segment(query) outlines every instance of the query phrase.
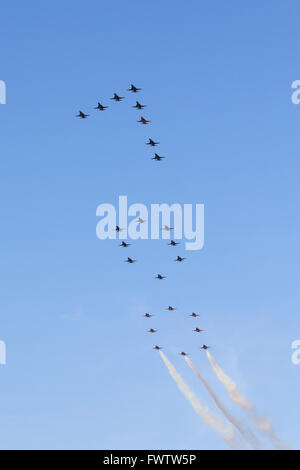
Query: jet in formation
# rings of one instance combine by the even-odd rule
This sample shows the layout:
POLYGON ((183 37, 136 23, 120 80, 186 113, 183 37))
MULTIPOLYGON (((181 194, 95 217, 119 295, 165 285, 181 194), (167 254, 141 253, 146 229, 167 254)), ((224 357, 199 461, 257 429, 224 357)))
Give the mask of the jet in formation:
POLYGON ((85 112, 79 111, 79 114, 75 116, 82 119, 88 118, 87 117, 90 115, 83 113, 85 112))
POLYGON ((172 239, 168 245, 172 246, 176 246, 180 244, 181 243, 177 242, 174 241, 172 239))
POLYGON ((127 247, 131 245, 131 244, 125 242, 125 241, 121 241, 123 242, 118 246, 125 247, 127 247))
POLYGON ((153 141, 150 137, 149 140, 146 144, 146 145, 150 145, 150 146, 154 147, 160 143, 158 142, 153 141))
POLYGON ((111 98, 109 99, 113 100, 118 101, 118 102, 124 99, 125 98, 116 94, 118 93, 114 93, 114 96, 111 98))
POLYGON ((166 158, 166 157, 158 155, 156 152, 154 157, 152 157, 152 160, 161 161, 161 160, 166 158))
POLYGON ((134 263, 135 262, 137 261, 129 257, 124 261, 130 264, 134 263))
POLYGON ((151 122, 152 121, 150 121, 146 119, 142 116, 141 116, 140 120, 136 121, 138 122, 145 125, 151 122))
POLYGON ((166 276, 162 276, 161 274, 157 274, 156 279, 162 280, 166 278, 166 276))
POLYGON ((94 109, 99 109, 97 110, 103 111, 109 107, 107 106, 103 106, 99 101, 98 104, 95 108, 94 106, 94 109))
POLYGON ((178 262, 182 262, 187 258, 185 258, 178 256, 176 256, 178 257, 174 260, 178 262))
POLYGON ((131 106, 134 108, 140 110, 144 109, 144 108, 147 106, 140 103, 137 101, 136 102, 135 106, 131 106))
POLYGON ((143 89, 135 87, 134 83, 133 85, 132 83, 130 89, 126 90, 128 91, 132 91, 130 92, 136 93, 141 90, 143 89))

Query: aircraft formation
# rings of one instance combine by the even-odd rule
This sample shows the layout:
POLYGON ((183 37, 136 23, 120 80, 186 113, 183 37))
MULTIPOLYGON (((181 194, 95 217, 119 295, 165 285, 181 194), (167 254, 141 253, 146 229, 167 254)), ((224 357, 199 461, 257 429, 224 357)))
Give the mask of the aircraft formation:
MULTIPOLYGON (((113 95, 110 99, 116 102, 120 102, 124 100, 126 96, 121 96, 114 92, 113 95)), ((148 105, 136 101, 136 105, 130 106, 140 111, 144 109, 148 105)), ((142 116, 136 121, 142 125, 148 125, 152 121, 142 116)), ((98 102, 94 109, 101 112, 106 110, 110 106, 105 106, 99 102, 98 102)), ((159 145, 161 143, 150 138, 149 138, 146 144, 153 148, 159 145)), ((132 93, 135 94, 143 90, 132 84, 127 90, 132 93)), ((159 162, 166 158, 166 157, 155 152, 152 160, 159 162)), ((80 109, 76 117, 84 120, 91 115, 83 113, 80 109)), ((167 279, 165 275, 158 273, 154 278, 161 281, 167 279)), ((128 256, 124 261, 129 264, 133 264, 138 260, 136 260, 128 256)), ((186 261, 186 258, 178 255, 174 261, 180 263, 186 261)), ((171 239, 168 245, 174 247, 178 246, 180 243, 171 239)), ((131 244, 124 241, 123 240, 119 246, 127 249, 131 244)), ((163 230, 171 233, 174 228, 164 225, 163 230)), ((151 327, 146 332, 153 334, 158 332, 158 330, 151 327)), ((146 221, 140 217, 135 221, 139 224, 143 224, 146 221)), ((192 312, 189 316, 193 318, 198 318, 200 315, 194 312, 192 312)), ((118 233, 122 232, 123 229, 117 225, 114 230, 118 233)), ((167 311, 174 311, 177 309, 171 305, 166 308, 167 311)), ((144 318, 151 318, 154 316, 148 312, 143 315, 144 318)), ((205 331, 197 327, 192 332, 199 333, 205 331)), ((201 350, 206 350, 211 347, 203 343, 201 350)), ((164 348, 160 346, 156 345, 152 348, 158 351, 164 348)), ((188 356, 186 352, 182 351, 178 353, 182 356, 188 356)))
MULTIPOLYGON (((116 102, 120 102, 126 98, 117 94, 118 93, 113 93, 113 96, 109 99, 116 102)), ((126 90, 135 94, 143 89, 137 87, 133 84, 131 84, 130 88, 126 90)), ((100 111, 104 111, 109 107, 102 104, 98 101, 97 105, 93 109, 100 111)), ((148 105, 142 104, 138 101, 136 101, 136 104, 131 107, 141 111, 148 105)), ((87 114, 80 109, 76 117, 80 119, 85 119, 91 116, 87 114)), ((146 125, 152 122, 141 115, 140 118, 137 122, 143 125, 146 125)), ((155 153, 152 159, 159 162, 166 158, 165 156, 162 156, 157 153, 155 153)), ((152 147, 159 145, 159 142, 154 141, 154 140, 150 138, 146 144, 152 147)), ((118 228, 117 231, 121 231, 118 228)))

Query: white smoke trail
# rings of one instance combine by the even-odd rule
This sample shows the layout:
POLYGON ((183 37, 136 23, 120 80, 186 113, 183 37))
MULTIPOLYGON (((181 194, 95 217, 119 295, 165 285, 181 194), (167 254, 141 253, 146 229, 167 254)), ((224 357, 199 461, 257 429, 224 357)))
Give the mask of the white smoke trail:
POLYGON ((203 384, 215 402, 217 406, 222 412, 229 422, 234 425, 245 439, 257 450, 261 449, 261 445, 256 437, 250 429, 244 427, 244 425, 240 422, 228 411, 224 405, 219 399, 211 387, 201 375, 192 362, 188 357, 185 357, 186 361, 203 384))
POLYGON ((178 387, 183 394, 190 403, 196 412, 208 425, 212 427, 227 444, 233 449, 241 449, 240 444, 235 431, 231 425, 226 423, 217 416, 214 415, 210 410, 208 406, 202 405, 189 388, 185 383, 179 374, 174 367, 169 361, 163 352, 159 351, 162 359, 168 369, 170 374, 176 383, 178 387))
POLYGON ((220 366, 216 363, 209 352, 207 350, 207 356, 214 371, 219 379, 225 387, 229 394, 232 400, 245 411, 255 424, 260 432, 266 435, 277 450, 285 450, 289 448, 281 443, 279 439, 275 434, 272 427, 272 421, 268 418, 263 418, 257 415, 256 409, 255 405, 250 402, 238 391, 236 383, 229 378, 223 371, 220 366))

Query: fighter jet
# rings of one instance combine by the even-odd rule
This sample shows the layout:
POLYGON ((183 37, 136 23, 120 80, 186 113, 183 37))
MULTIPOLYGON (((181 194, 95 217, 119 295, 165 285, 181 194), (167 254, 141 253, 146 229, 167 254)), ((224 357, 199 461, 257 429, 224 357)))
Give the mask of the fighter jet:
POLYGON ((131 245, 131 244, 125 242, 125 241, 121 241, 123 242, 118 246, 125 247, 127 247, 131 245))
POLYGON ((200 349, 206 350, 210 348, 210 346, 205 345, 204 343, 203 345, 200 349))
POLYGON ((131 88, 126 91, 132 91, 130 92, 136 93, 142 89, 140 88, 135 87, 132 83, 131 85, 131 88))
POLYGON ((163 230, 168 231, 174 230, 173 229, 173 228, 166 225, 164 225, 163 230))
POLYGON ((148 329, 150 330, 146 330, 150 333, 154 333, 158 331, 157 330, 152 328, 148 329))
POLYGON ((121 228, 117 225, 115 230, 116 232, 120 232, 124 229, 121 228))
POLYGON ((124 97, 118 96, 115 92, 114 95, 111 99, 110 97, 111 100, 120 101, 124 99, 124 97))
POLYGON ((163 348, 161 347, 160 347, 156 345, 156 346, 153 347, 154 350, 160 350, 163 348))
POLYGON ((181 243, 177 242, 174 241, 172 239, 168 245, 172 246, 176 246, 180 244, 181 243))
POLYGON ((140 120, 136 121, 145 125, 151 122, 152 121, 147 120, 143 117, 141 116, 140 120))
POLYGON ((149 313, 145 313, 143 316, 146 318, 152 318, 150 317, 154 316, 149 313))
POLYGON ((196 312, 191 312, 193 313, 188 316, 196 318, 200 316, 201 315, 194 313, 196 312))
POLYGON ((156 152, 155 155, 152 159, 153 160, 160 161, 165 158, 166 158, 166 157, 158 155, 156 152))
POLYGON ((165 279, 166 277, 167 276, 163 276, 160 274, 156 274, 158 275, 154 278, 161 280, 165 279))
POLYGON ((144 223, 145 221, 146 223, 146 220, 141 218, 142 217, 139 217, 136 222, 140 224, 144 223))
POLYGON ((97 110, 103 111, 109 107, 107 106, 103 106, 99 101, 97 107, 94 107, 94 109, 99 109, 97 110))
POLYGON ((178 257, 174 260, 178 262, 182 262, 187 258, 183 258, 179 256, 176 256, 178 257))
POLYGON ((201 329, 200 329, 197 327, 192 331, 199 333, 205 331, 201 329))
POLYGON ((177 309, 171 306, 168 306, 166 309, 166 310, 170 311, 174 311, 177 309))
POLYGON ((179 355, 186 356, 188 356, 188 354, 184 352, 180 352, 179 355))
POLYGON ((131 264, 137 261, 133 259, 132 259, 129 257, 124 261, 130 263, 131 264))
POLYGON ((81 111, 80 110, 78 115, 75 116, 82 119, 83 119, 87 118, 89 115, 84 113, 81 111))
POLYGON ((140 104, 137 100, 136 103, 136 105, 131 107, 139 110, 145 109, 143 108, 146 107, 146 105, 144 105, 140 104))
POLYGON ((153 147, 159 144, 159 142, 157 142, 153 141, 150 137, 149 140, 146 144, 151 146, 153 147))

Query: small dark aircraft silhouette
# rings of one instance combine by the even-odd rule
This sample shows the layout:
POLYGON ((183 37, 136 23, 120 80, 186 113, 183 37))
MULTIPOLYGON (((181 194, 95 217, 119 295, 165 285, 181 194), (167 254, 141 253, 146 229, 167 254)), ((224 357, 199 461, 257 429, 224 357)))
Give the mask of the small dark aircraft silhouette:
POLYGON ((148 329, 150 330, 146 330, 150 333, 154 333, 158 331, 157 330, 152 328, 148 329))
POLYGON ((116 232, 120 232, 124 230, 117 225, 115 230, 116 232))
POLYGON ((136 121, 140 123, 141 123, 145 125, 151 122, 151 121, 148 120, 141 116, 140 120, 136 121))
POLYGON ((200 349, 206 350, 210 348, 210 346, 205 345, 204 343, 203 345, 200 349))
POLYGON ((154 316, 149 313, 145 313, 143 316, 146 318, 152 318, 150 317, 154 316))
POLYGON ((129 257, 124 261, 130 263, 131 264, 137 261, 133 259, 132 259, 129 257))
POLYGON ((184 352, 180 352, 179 355, 186 356, 188 356, 188 354, 184 352))
POLYGON ((94 107, 94 109, 99 109, 97 110, 103 111, 109 107, 107 106, 103 106, 99 101, 97 107, 94 107))
POLYGON ((168 245, 172 246, 176 246, 180 244, 181 243, 177 242, 174 241, 172 239, 168 245))
POLYGON ((155 155, 152 159, 153 160, 160 161, 165 158, 166 158, 166 157, 158 155, 156 152, 155 155))
POLYGON ((135 87, 132 83, 131 85, 131 88, 126 91, 132 91, 130 92, 136 93, 142 89, 140 88, 135 87))
POLYGON ((196 312, 192 312, 192 314, 188 315, 195 318, 200 316, 201 315, 194 313, 196 312))
POLYGON ((147 106, 145 105, 143 105, 137 101, 136 100, 136 105, 131 107, 139 110, 145 109, 143 108, 147 106))
POLYGON ((123 242, 118 246, 125 247, 127 247, 131 245, 131 244, 125 242, 125 241, 121 241, 123 242))
POLYGON ((124 97, 118 96, 115 92, 114 95, 111 99, 110 97, 111 100, 120 101, 124 99, 124 97))
POLYGON ((156 274, 158 275, 154 278, 161 280, 165 279, 166 277, 167 276, 163 276, 160 274, 156 274))
POLYGON ((159 144, 159 142, 157 142, 153 141, 150 137, 149 140, 149 141, 145 144, 150 145, 153 147, 159 144))
POLYGON ((170 311, 174 311, 177 309, 171 306, 168 306, 166 309, 166 310, 170 311))
POLYGON ((157 346, 155 346, 152 348, 156 350, 160 350, 163 348, 161 347, 160 347, 156 345, 157 346))
POLYGON ((185 258, 178 256, 177 257, 175 260, 175 261, 182 262, 186 259, 187 258, 185 258))
POLYGON ((174 230, 173 229, 173 228, 166 225, 164 225, 163 230, 168 231, 174 230))
POLYGON ((205 331, 201 329, 200 329, 197 327, 192 331, 199 333, 205 331))
POLYGON ((87 118, 89 115, 84 113, 81 111, 80 110, 78 115, 75 116, 82 119, 83 119, 87 118))

